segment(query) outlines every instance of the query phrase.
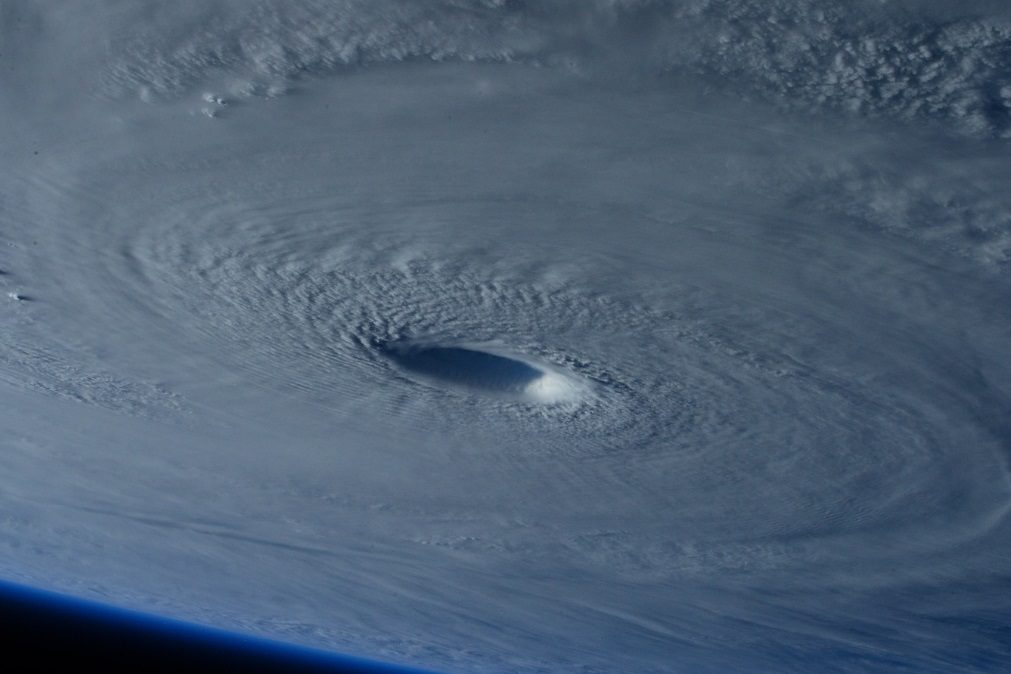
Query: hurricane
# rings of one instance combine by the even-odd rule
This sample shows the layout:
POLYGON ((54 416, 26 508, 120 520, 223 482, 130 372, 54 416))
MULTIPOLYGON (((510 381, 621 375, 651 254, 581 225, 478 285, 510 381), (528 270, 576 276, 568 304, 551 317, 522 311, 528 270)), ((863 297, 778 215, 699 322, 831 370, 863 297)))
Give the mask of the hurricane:
POLYGON ((1010 12, 1000 3, 671 0, 402 0, 35 3, 13 0, 0 7, 0 564, 4 578, 140 610, 348 654, 447 672, 998 671, 1011 659, 1011 190, 1010 12))

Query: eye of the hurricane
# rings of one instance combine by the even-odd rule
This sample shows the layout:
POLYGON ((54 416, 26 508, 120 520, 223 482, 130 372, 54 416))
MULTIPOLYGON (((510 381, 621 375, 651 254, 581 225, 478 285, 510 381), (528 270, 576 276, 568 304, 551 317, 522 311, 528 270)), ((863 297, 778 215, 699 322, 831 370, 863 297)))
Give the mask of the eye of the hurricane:
POLYGON ((572 399, 577 395, 579 387, 570 377, 519 358, 499 354, 473 347, 410 344, 412 345, 385 345, 382 351, 403 370, 417 377, 446 386, 465 389, 481 393, 547 403, 559 402, 572 399))

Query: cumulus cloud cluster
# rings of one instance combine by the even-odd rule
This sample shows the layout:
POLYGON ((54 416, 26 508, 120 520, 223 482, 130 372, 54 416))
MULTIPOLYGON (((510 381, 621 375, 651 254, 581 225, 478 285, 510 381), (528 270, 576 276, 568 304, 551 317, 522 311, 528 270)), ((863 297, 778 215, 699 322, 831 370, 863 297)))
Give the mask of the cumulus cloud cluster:
POLYGON ((703 77, 709 85, 793 109, 837 111, 900 120, 933 119, 959 134, 981 137, 1007 137, 1011 128, 1011 74, 1005 66, 1011 53, 1011 18, 983 3, 965 6, 959 13, 931 11, 914 3, 809 3, 798 0, 741 3, 724 0, 601 0, 591 3, 556 0, 540 4, 500 0, 451 0, 364 2, 359 0, 284 2, 264 0, 237 12, 228 1, 152 8, 134 7, 135 12, 154 12, 157 18, 143 34, 125 29, 117 38, 104 83, 114 93, 138 92, 147 97, 170 97, 223 73, 236 80, 239 95, 277 95, 301 77, 329 74, 353 65, 422 60, 449 61, 520 61, 585 70, 635 67, 647 76, 703 77))

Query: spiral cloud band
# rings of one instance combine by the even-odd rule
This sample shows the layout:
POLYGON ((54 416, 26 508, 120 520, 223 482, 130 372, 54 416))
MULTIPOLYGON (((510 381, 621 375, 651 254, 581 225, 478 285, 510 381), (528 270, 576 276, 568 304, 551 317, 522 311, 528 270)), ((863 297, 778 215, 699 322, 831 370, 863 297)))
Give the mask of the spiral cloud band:
POLYGON ((1011 203, 1007 152, 1009 15, 991 2, 942 11, 905 3, 720 2, 445 2, 111 3, 100 11, 14 2, 0 9, 3 41, 0 222, 0 402, 1 571, 9 578, 145 610, 351 653, 449 671, 993 671, 1010 658, 1011 488, 1011 203))

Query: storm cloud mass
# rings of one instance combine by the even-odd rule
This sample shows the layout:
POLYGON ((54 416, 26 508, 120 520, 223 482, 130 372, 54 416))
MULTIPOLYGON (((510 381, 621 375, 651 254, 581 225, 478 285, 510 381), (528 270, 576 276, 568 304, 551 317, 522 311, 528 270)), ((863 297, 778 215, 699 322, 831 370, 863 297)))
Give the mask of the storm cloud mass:
POLYGON ((1011 13, 1002 2, 637 0, 397 0, 36 3, 11 0, 0 5, 0 568, 3 578, 210 625, 446 672, 997 671, 1011 659, 1011 153, 1011 13))

